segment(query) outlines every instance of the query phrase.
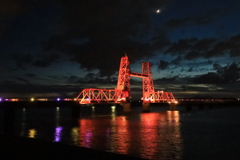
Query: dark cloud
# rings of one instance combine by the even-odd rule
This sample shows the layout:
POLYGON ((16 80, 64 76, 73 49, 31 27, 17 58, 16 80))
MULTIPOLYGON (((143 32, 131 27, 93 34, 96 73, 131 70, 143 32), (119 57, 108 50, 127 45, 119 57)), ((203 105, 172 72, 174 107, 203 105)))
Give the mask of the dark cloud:
POLYGON ((217 69, 217 73, 227 82, 235 82, 239 80, 240 76, 240 64, 234 63, 231 64, 223 67, 218 68, 214 68, 217 69))
POLYGON ((0 0, 0 36, 4 33, 10 33, 11 31, 12 30, 8 28, 11 27, 13 21, 14 21, 19 18, 25 14, 30 12, 34 10, 38 7, 42 7, 41 6, 45 0, 30 0, 32 1, 26 0, 0 0))
POLYGON ((213 72, 205 74, 204 75, 198 76, 194 78, 193 77, 193 81, 194 83, 203 84, 219 84, 224 82, 224 81, 221 76, 220 76, 216 73, 211 73, 213 72))
POLYGON ((222 66, 218 64, 214 63, 216 64, 213 64, 213 70, 220 70, 218 71, 222 70, 222 66))
POLYGON ((32 78, 33 78, 37 77, 37 75, 32 73, 27 73, 26 76, 32 78))
POLYGON ((177 59, 172 60, 171 63, 176 65, 180 64, 181 59, 182 61, 182 56, 178 56, 178 57, 175 58, 177 59))
POLYGON ((192 72, 194 69, 193 70, 194 67, 192 65, 190 68, 189 66, 188 72, 192 72))
POLYGON ((15 79, 21 83, 22 82, 28 84, 29 82, 30 81, 25 78, 21 77, 14 77, 14 79, 15 79))
POLYGON ((43 56, 42 55, 41 59, 38 60, 33 63, 34 66, 39 67, 47 67, 51 65, 55 62, 57 61, 60 56, 61 55, 55 54, 51 54, 43 56))
POLYGON ((222 11, 216 10, 211 10, 213 11, 209 11, 199 15, 190 15, 189 17, 181 18, 176 18, 168 20, 165 24, 165 27, 168 28, 176 28, 184 26, 193 25, 203 25, 211 23, 215 20, 216 16, 217 15, 222 11))
POLYGON ((190 38, 192 39, 181 39, 177 42, 172 43, 169 48, 165 51, 165 53, 169 53, 179 55, 177 54, 183 55, 184 59, 189 60, 195 59, 201 57, 203 57, 206 52, 211 49, 214 44, 216 40, 216 39, 211 38, 207 38, 199 40, 200 39, 194 38, 190 38))
POLYGON ((167 82, 172 81, 176 81, 179 77, 179 75, 176 75, 176 76, 165 78, 167 77, 161 78, 154 80, 154 82, 158 82, 167 81, 167 82))
POLYGON ((74 75, 68 77, 66 77, 68 82, 69 83, 74 84, 78 82, 79 81, 79 77, 78 77, 74 75))
POLYGON ((184 57, 184 59, 188 60, 192 60, 198 58, 202 56, 201 52, 195 51, 190 51, 189 53, 188 51, 184 57))
POLYGON ((54 97, 58 96, 63 97, 76 97, 82 88, 77 87, 73 85, 39 85, 41 84, 35 85, 37 84, 33 85, 28 83, 19 83, 9 82, 4 81, 6 82, 0 83, 1 91, 0 89, 0 94, 9 95, 9 97, 14 97, 14 95, 19 94, 18 98, 21 97, 28 97, 29 99, 29 95, 33 96, 45 97, 43 96, 49 97, 53 96, 54 97))
POLYGON ((26 69, 26 66, 32 62, 33 60, 33 56, 31 54, 17 53, 13 53, 12 56, 12 58, 15 62, 16 63, 16 67, 19 69, 26 69))
POLYGON ((63 14, 62 23, 64 27, 64 31, 61 35, 56 35, 45 44, 45 51, 58 50, 67 54, 70 56, 72 61, 79 63, 82 68, 85 68, 90 71, 98 68, 100 76, 109 76, 115 73, 118 69, 119 63, 119 59, 126 53, 130 56, 131 62, 133 62, 147 56, 152 56, 154 51, 161 49, 166 46, 168 41, 165 33, 154 24, 153 16, 154 16, 156 9, 165 5, 170 2, 165 0, 155 1, 157 0, 151 1, 145 0, 141 1, 127 0, 120 1, 116 0, 108 1, 104 0, 80 1, 74 0, 70 1, 64 0, 59 1, 66 10, 63 14))
POLYGON ((68 85, 69 84, 78 84, 76 85, 82 84, 86 85, 87 84, 91 84, 93 86, 99 86, 99 84, 103 84, 116 85, 117 83, 117 78, 115 77, 101 77, 97 74, 91 73, 92 72, 88 73, 83 77, 80 77, 72 75, 68 77, 66 77, 68 85))
POLYGON ((209 73, 194 77, 193 80, 194 83, 203 84, 216 84, 227 83, 238 82, 240 77, 240 65, 235 63, 233 63, 229 65, 223 67, 218 64, 214 64, 213 67, 214 70, 216 70, 216 72, 209 72, 209 73))
POLYGON ((170 63, 162 60, 160 60, 158 67, 158 69, 163 70, 167 68, 170 63))
POLYGON ((206 58, 220 56, 228 54, 233 57, 237 57, 240 56, 240 52, 238 52, 240 49, 240 34, 238 34, 236 35, 224 40, 217 43, 216 44, 212 43, 211 50, 209 46, 209 50, 202 55, 206 58))
POLYGON ((176 54, 177 53, 184 53, 189 50, 193 48, 194 44, 197 44, 195 43, 199 40, 196 38, 191 38, 189 39, 179 39, 178 42, 173 42, 170 46, 165 52, 168 53, 176 54))
POLYGON ((187 39, 181 39, 177 42, 173 42, 165 52, 165 53, 169 53, 175 55, 181 55, 184 59, 189 60, 191 60, 199 58, 207 58, 223 56, 229 55, 232 57, 236 57, 240 56, 240 34, 238 34, 220 41, 215 38, 209 38, 199 39, 195 38, 187 39))

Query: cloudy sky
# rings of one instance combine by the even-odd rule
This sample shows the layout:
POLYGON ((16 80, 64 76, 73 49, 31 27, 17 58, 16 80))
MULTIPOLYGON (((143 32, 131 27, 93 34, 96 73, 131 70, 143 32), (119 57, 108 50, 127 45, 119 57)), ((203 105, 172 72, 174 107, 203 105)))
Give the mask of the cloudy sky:
MULTIPOLYGON (((240 98, 240 0, 196 0, 192 1, 186 0, 32 0, 0 0, 0 97, 47 97, 51 96, 76 97, 83 88, 116 88, 120 58, 126 54, 129 55, 132 72, 141 72, 141 62, 146 61, 152 62, 152 71, 156 90, 162 90, 166 92, 173 92, 176 98, 187 97, 233 97, 240 98)), ((132 97, 136 99, 141 98, 141 79, 131 78, 132 97)))

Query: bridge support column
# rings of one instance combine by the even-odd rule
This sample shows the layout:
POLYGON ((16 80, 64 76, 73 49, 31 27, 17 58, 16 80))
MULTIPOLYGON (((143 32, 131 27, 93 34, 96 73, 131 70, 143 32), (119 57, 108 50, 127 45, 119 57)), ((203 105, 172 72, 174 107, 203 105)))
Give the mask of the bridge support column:
POLYGON ((148 103, 144 102, 143 101, 142 106, 143 112, 150 112, 150 103, 146 102, 148 103))
POLYGON ((123 106, 123 110, 126 114, 127 113, 131 112, 131 103, 129 102, 125 102, 121 104, 123 106))
POLYGON ((170 110, 173 110, 171 111, 176 110, 176 103, 170 103, 170 110))

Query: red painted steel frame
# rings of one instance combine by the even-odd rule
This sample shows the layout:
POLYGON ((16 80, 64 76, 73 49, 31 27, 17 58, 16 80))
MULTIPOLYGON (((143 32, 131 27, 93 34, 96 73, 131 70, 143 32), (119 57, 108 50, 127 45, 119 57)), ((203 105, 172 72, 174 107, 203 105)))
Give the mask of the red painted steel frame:
POLYGON ((122 56, 120 63, 118 78, 117 87, 114 89, 101 89, 89 88, 82 90, 76 99, 78 100, 80 104, 104 103, 119 103, 128 101, 130 98, 130 77, 137 77, 142 78, 142 83, 143 95, 142 100, 143 102, 152 103, 159 103, 164 102, 173 103, 177 103, 172 93, 168 92, 165 92, 161 91, 155 92, 154 87, 151 70, 151 66, 150 62, 143 62, 142 65, 142 73, 139 73, 131 72, 130 67, 130 63, 127 55, 123 57, 122 56))

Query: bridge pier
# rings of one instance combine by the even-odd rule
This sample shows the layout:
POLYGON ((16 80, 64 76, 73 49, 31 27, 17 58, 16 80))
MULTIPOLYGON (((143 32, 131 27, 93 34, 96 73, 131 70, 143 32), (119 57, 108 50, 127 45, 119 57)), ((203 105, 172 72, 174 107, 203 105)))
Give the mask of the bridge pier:
POLYGON ((176 110, 176 103, 170 103, 170 110, 173 110, 171 111, 176 110))
POLYGON ((130 113, 131 111, 131 103, 129 102, 124 102, 120 104, 123 106, 123 111, 126 113, 130 113))
POLYGON ((150 103, 147 103, 143 102, 142 105, 143 112, 150 112, 150 103))

